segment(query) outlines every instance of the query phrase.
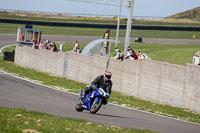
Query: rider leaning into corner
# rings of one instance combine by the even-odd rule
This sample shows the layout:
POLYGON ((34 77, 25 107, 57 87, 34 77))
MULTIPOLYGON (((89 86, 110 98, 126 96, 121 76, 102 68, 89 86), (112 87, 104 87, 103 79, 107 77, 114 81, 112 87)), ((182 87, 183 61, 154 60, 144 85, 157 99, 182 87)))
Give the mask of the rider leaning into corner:
MULTIPOLYGON (((111 77, 112 75, 110 71, 107 71, 103 74, 105 75, 101 75, 96 78, 91 84, 92 85, 88 85, 85 89, 84 96, 81 100, 83 102, 88 93, 93 91, 95 90, 101 86, 103 86, 104 91, 108 94, 110 95, 111 93, 112 84, 111 77)), ((106 100, 104 104, 107 104, 107 102, 106 100)), ((107 98, 108 100, 108 97, 107 98)))

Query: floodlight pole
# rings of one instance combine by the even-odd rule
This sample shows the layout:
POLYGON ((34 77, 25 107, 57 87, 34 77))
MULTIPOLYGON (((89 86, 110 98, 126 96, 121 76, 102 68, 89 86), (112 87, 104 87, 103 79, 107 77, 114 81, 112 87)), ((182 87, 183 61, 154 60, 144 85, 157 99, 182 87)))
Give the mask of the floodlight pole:
POLYGON ((129 4, 128 9, 129 7, 129 14, 127 22, 126 35, 125 39, 124 52, 125 57, 127 54, 126 48, 127 50, 127 48, 130 44, 131 29, 132 24, 132 20, 133 10, 134 0, 128 0, 129 4))
POLYGON ((118 38, 119 34, 120 22, 121 12, 122 4, 122 0, 120 0, 120 4, 118 18, 118 22, 117 27, 116 36, 115 47, 118 46, 118 38))

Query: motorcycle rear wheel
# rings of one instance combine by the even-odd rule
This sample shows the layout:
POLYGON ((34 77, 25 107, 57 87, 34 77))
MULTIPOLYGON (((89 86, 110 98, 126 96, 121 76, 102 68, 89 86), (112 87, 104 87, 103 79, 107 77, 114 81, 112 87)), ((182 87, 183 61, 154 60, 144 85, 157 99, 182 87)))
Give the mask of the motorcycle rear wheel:
MULTIPOLYGON (((93 104, 90 110, 91 115, 92 114, 95 114, 101 107, 103 100, 101 97, 96 104, 93 104)), ((95 100, 93 102, 97 99, 95 97, 95 100)))

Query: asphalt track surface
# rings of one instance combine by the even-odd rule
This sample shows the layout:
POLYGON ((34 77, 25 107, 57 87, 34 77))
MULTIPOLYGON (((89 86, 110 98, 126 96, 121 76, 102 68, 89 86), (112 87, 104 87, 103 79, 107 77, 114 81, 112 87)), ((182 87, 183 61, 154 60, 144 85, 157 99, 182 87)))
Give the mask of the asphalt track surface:
MULTIPOLYGON (((51 41, 60 42, 72 42, 76 40, 79 42, 88 42, 92 41, 96 39, 102 39, 98 37, 88 36, 73 36, 55 35, 43 35, 42 38, 42 40, 47 40, 47 39, 51 41)), ((146 43, 150 43, 167 44, 200 44, 200 40, 193 39, 161 39, 147 38, 143 38, 143 42, 146 43)), ((16 34, 0 34, 0 48, 7 45, 11 44, 15 44, 16 42, 16 38, 17 38, 16 34)), ((120 43, 121 42, 124 42, 124 38, 119 38, 120 43)), ((131 39, 131 42, 134 42, 134 39, 131 39)), ((115 40, 115 38, 110 38, 113 39, 115 40)))
POLYGON ((111 125, 130 128, 145 129, 149 129, 153 131, 158 131, 162 133, 199 133, 200 129, 200 125, 188 122, 180 121, 173 119, 152 114, 135 110, 114 105, 110 104, 103 106, 95 115, 91 114, 87 111, 79 112, 75 111, 75 106, 78 96, 74 94, 61 91, 57 90, 47 87, 43 86, 21 79, 15 77, 7 74, 0 71, 0 106, 23 108, 30 110, 48 113, 54 115, 62 117, 71 118, 76 118, 103 124, 111 125))
MULTIPOLYGON (((111 125, 130 128, 144 129, 148 129, 153 131, 157 131, 163 133, 200 133, 200 124, 191 123, 161 116, 136 110, 115 105, 110 104, 103 106, 97 114, 93 115, 88 112, 89 111, 77 112, 75 110, 75 106, 78 96, 74 94, 61 91, 57 90, 44 86, 40 85, 24 80, 11 75, 0 71, 0 106, 20 108, 47 113, 58 116, 68 118, 76 118, 103 124, 111 125)), ((15 35, 9 35, 1 37, 5 35, 0 35, 0 39, 0 43, 4 42, 2 46, 15 43, 15 38, 12 37, 15 35), (1 41, 2 37, 4 41, 1 41)), ((47 36, 49 40, 54 39, 49 37, 51 36, 47 36)), ((65 41, 63 40, 57 40, 60 41, 65 41)))

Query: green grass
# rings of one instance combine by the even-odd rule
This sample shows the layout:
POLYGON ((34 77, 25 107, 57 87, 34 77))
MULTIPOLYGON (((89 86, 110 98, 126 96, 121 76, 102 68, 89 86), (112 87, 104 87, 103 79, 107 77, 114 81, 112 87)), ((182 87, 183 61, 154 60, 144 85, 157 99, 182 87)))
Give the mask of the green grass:
MULTIPOLYGON (((162 105, 153 103, 149 101, 147 101, 130 96, 127 96, 121 93, 117 92, 113 92, 109 100, 109 102, 115 103, 138 109, 163 115, 171 117, 189 121, 193 122, 200 123, 200 114, 182 108, 172 107, 168 105, 162 105)), ((12 62, 3 61, 3 57, 0 57, 0 69, 1 69, 10 73, 13 73, 21 77, 25 77, 32 80, 37 81, 45 85, 51 86, 60 89, 64 89, 70 91, 70 92, 79 93, 79 92, 81 88, 85 88, 86 84, 81 83, 60 77, 55 77, 45 73, 35 71, 35 70, 30 69, 21 67, 17 65, 16 65, 12 62)), ((4 51, 12 51, 12 48, 8 49, 4 49, 4 51)))
POLYGON ((167 62, 172 64, 176 64, 185 66, 186 63, 192 63, 193 55, 195 52, 199 51, 200 45, 196 44, 142 44, 138 43, 136 44, 132 44, 132 46, 137 52, 138 50, 142 51, 148 55, 151 59, 163 62, 167 62))
MULTIPOLYGON (((199 51, 200 47, 200 45, 198 44, 154 44, 136 43, 131 43, 130 46, 136 51, 142 51, 148 55, 152 60, 155 60, 163 62, 167 62, 172 64, 176 64, 185 66, 187 62, 188 63, 192 63, 193 55, 195 52, 199 51)), ((74 44, 72 43, 64 43, 64 51, 69 51, 73 49, 74 44)), ((119 44, 119 48, 123 53, 124 49, 124 44, 120 43, 119 44)), ((84 42, 85 43, 79 43, 81 49, 82 49, 88 44, 84 42)), ((114 44, 112 44, 111 49, 111 55, 115 54, 114 53, 114 44)), ((59 48, 59 45, 58 46, 59 48)))
MULTIPOLYGON (((79 36, 96 36, 102 38, 103 35, 106 30, 107 29, 97 28, 88 28, 70 27, 63 27, 47 26, 43 26, 33 25, 33 28, 42 30, 43 34, 46 35, 60 35, 79 36)), ((140 36, 144 38, 159 38, 178 39, 192 39, 192 37, 195 33, 196 37, 196 39, 200 39, 200 37, 199 32, 195 31, 173 31, 155 30, 132 30, 131 35, 132 38, 136 38, 136 37, 140 36)), ((18 27, 24 27, 24 25, 20 24, 14 24, 0 23, 0 34, 17 34, 17 31, 18 27)), ((125 37, 126 30, 125 29, 121 29, 119 33, 120 38, 121 37, 125 37)), ((111 29, 111 37, 115 37, 116 35, 116 31, 115 29, 111 29)))
POLYGON ((83 121, 85 120, 72 119, 68 118, 68 119, 54 116, 47 114, 37 112, 29 111, 22 109, 11 109, 3 107, 0 107, 0 129, 1 133, 65 133, 87 133, 92 132, 97 133, 101 132, 106 133, 106 132, 113 133, 119 132, 120 133, 154 133, 148 130, 142 130, 122 128, 115 126, 109 126, 97 124, 91 122, 83 121))
POLYGON ((187 109, 180 108, 174 107, 167 105, 156 104, 149 101, 147 101, 134 97, 125 95, 121 93, 117 92, 113 92, 110 98, 109 97, 109 102, 111 102, 117 104, 124 105, 128 107, 135 108, 141 110, 158 114, 175 118, 182 120, 190 121, 193 122, 200 123, 200 114, 198 113, 193 112, 187 109))
MULTIPOLYGON (((85 88, 85 84, 76 82, 71 80, 66 79, 62 77, 55 77, 45 73, 39 72, 34 71, 36 70, 21 67, 16 65, 12 62, 3 61, 3 57, 0 57, 0 69, 2 69, 8 72, 17 74, 18 75, 22 77, 25 77, 32 80, 38 81, 38 79, 43 84, 55 87, 63 88, 68 89, 73 92, 78 93, 81 88, 85 88)), ((6 51, 12 51, 14 47, 6 49, 6 51)))

